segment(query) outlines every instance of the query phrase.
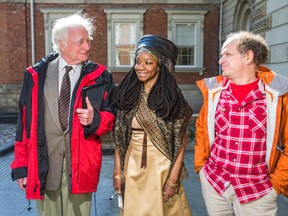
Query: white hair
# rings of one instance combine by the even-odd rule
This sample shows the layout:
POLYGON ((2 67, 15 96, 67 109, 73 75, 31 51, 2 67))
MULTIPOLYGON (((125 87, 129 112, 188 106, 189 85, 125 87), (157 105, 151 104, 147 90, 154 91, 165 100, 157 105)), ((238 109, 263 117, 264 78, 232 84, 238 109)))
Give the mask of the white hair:
POLYGON ((53 49, 56 53, 60 51, 59 47, 58 42, 61 41, 66 44, 67 42, 68 34, 68 29, 74 27, 81 26, 85 28, 92 40, 92 36, 95 30, 95 28, 93 24, 93 20, 85 15, 81 14, 74 14, 67 17, 56 20, 52 30, 52 37, 53 49))

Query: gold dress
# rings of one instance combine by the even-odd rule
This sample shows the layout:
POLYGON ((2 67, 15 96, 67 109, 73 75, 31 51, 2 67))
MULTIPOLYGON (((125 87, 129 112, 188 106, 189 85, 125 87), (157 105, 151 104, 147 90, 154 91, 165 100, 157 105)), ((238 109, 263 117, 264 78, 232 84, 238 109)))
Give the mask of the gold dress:
MULTIPOLYGON (((124 206, 123 212, 120 213, 125 216, 180 216, 187 216, 191 215, 190 209, 183 186, 180 183, 179 194, 172 195, 172 201, 163 203, 162 194, 164 185, 169 173, 171 161, 160 152, 153 144, 147 135, 147 165, 145 168, 141 168, 141 164, 143 145, 144 131, 138 130, 132 130, 132 135, 128 151, 125 157, 124 173, 125 179, 124 206)), ((132 128, 136 128, 141 129, 141 127, 134 116, 132 123, 132 128)))

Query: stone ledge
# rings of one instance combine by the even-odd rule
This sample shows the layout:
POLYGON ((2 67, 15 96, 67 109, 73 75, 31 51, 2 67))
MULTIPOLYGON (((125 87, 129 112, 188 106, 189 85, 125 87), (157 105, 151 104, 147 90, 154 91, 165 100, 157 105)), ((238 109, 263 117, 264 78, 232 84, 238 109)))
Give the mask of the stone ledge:
POLYGON ((17 123, 18 115, 19 114, 14 113, 16 114, 1 114, 0 117, 0 123, 3 124, 15 124, 17 123))

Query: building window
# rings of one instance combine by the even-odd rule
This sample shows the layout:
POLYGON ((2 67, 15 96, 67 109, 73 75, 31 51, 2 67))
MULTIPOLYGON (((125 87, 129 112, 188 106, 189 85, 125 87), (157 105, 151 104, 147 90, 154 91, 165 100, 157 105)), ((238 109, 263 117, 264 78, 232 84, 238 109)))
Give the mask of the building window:
POLYGON ((54 24, 56 20, 61 18, 66 17, 75 13, 80 13, 84 10, 82 9, 76 8, 72 9, 74 8, 40 8, 40 10, 44 15, 44 19, 45 39, 45 54, 47 55, 53 52, 52 39, 52 29, 54 24))
POLYGON ((104 10, 107 15, 108 44, 108 67, 112 68, 127 67, 131 67, 134 63, 134 54, 138 39, 143 35, 143 15, 147 9, 107 9, 104 10))
POLYGON ((204 30, 204 21, 207 10, 181 9, 177 10, 173 9, 167 9, 166 12, 168 15, 168 38, 176 44, 179 50, 176 68, 203 68, 204 30))
POLYGON ((195 24, 179 23, 175 25, 176 31, 176 42, 175 42, 179 50, 178 54, 177 65, 181 65, 186 66, 195 65, 195 24))
POLYGON ((115 22, 115 51, 114 55, 115 63, 115 67, 124 66, 128 66, 133 65, 134 55, 136 44, 136 23, 127 23, 115 22))

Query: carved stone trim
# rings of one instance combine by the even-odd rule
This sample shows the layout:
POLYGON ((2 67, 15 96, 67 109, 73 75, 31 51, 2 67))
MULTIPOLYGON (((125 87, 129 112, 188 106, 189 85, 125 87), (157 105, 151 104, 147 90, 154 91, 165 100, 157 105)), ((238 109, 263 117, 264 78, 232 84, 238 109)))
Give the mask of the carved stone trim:
POLYGON ((266 3, 264 2, 262 2, 259 7, 256 7, 253 11, 253 19, 255 20, 265 16, 266 14, 266 3))
POLYGON ((259 21, 254 23, 253 28, 253 32, 256 33, 262 32, 266 30, 271 28, 272 24, 272 17, 271 15, 259 21))

